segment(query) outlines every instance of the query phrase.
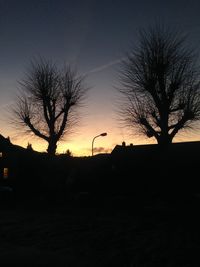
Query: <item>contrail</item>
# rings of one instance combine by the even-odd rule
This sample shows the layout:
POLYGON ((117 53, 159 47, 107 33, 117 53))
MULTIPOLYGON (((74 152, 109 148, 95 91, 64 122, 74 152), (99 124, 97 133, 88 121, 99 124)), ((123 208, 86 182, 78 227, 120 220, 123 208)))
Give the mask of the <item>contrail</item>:
POLYGON ((115 60, 101 66, 95 68, 85 73, 85 75, 96 73, 108 68, 114 65, 118 64, 124 59, 126 58, 121 58, 116 60, 115 60))

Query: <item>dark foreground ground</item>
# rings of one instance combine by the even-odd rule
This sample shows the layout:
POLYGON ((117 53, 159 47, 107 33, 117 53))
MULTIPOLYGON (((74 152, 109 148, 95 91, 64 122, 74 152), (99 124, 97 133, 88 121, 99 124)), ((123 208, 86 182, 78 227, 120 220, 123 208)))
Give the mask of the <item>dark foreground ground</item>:
POLYGON ((6 263, 15 265, 20 264, 32 265, 45 264, 49 266, 104 266, 125 266, 129 267, 150 266, 200 266, 200 202, 198 198, 169 200, 156 200, 121 196, 113 197, 98 198, 94 196, 90 198, 83 196, 82 197, 62 203, 46 203, 42 200, 37 203, 20 203, 7 207, 3 205, 0 209, 0 266, 6 263))

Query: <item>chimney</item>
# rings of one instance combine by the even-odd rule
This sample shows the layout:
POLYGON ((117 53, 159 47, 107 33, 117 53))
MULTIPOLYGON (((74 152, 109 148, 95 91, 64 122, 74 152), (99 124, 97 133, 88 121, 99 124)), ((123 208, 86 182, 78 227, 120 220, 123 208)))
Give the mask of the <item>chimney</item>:
POLYGON ((127 146, 126 145, 125 141, 123 141, 122 144, 123 147, 127 146))

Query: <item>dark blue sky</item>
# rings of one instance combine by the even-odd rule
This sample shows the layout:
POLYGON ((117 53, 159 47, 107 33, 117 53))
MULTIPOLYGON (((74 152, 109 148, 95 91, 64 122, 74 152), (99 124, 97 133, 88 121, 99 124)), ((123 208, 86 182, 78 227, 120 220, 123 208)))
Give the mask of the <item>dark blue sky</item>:
MULTIPOLYGON (((107 125, 108 131, 116 133, 108 138, 110 146, 119 141, 125 138, 126 134, 122 130, 118 130, 115 118, 115 109, 114 104, 115 92, 113 88, 116 82, 116 72, 118 60, 123 57, 125 51, 129 49, 131 42, 137 43, 137 33, 139 29, 153 24, 157 21, 181 30, 188 34, 188 40, 189 44, 200 50, 200 1, 196 0, 170 0, 166 1, 150 0, 131 1, 127 0, 122 1, 101 0, 97 1, 93 0, 75 0, 71 1, 57 0, 36 0, 32 1, 28 0, 0 0, 0 110, 1 132, 5 135, 12 135, 12 131, 5 121, 5 115, 3 111, 6 104, 12 103, 17 86, 17 80, 21 79, 31 59, 40 56, 45 57, 54 61, 59 64, 67 63, 74 64, 81 73, 89 73, 88 78, 88 84, 94 88, 90 92, 87 108, 87 118, 83 124, 86 130, 81 131, 86 133, 91 136, 82 135, 82 140, 86 140, 107 125)), ((130 141, 134 143, 134 140, 129 137, 130 141)))

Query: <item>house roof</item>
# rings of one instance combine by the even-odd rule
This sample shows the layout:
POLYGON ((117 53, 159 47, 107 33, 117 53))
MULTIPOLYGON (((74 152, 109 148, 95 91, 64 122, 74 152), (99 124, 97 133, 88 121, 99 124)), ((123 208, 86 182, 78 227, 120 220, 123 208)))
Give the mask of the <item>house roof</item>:
MULTIPOLYGON (((157 144, 136 145, 125 145, 124 143, 121 145, 116 145, 114 149, 112 150, 111 155, 116 158, 119 157, 121 158, 126 157, 130 157, 137 156, 135 157, 144 156, 149 156, 157 154, 163 151, 159 145, 157 144)), ((175 156, 177 155, 182 156, 186 155, 189 156, 189 155, 194 156, 199 156, 200 152, 200 141, 193 141, 191 142, 181 142, 173 143, 166 147, 164 151, 166 152, 166 155, 175 156)))
POLYGON ((18 153, 22 153, 27 152, 27 149, 24 148, 20 146, 12 144, 9 138, 5 138, 4 136, 0 134, 0 152, 7 152, 18 153))
POLYGON ((5 151, 11 148, 12 146, 11 142, 10 142, 9 138, 7 138, 3 137, 0 133, 0 150, 5 151))

